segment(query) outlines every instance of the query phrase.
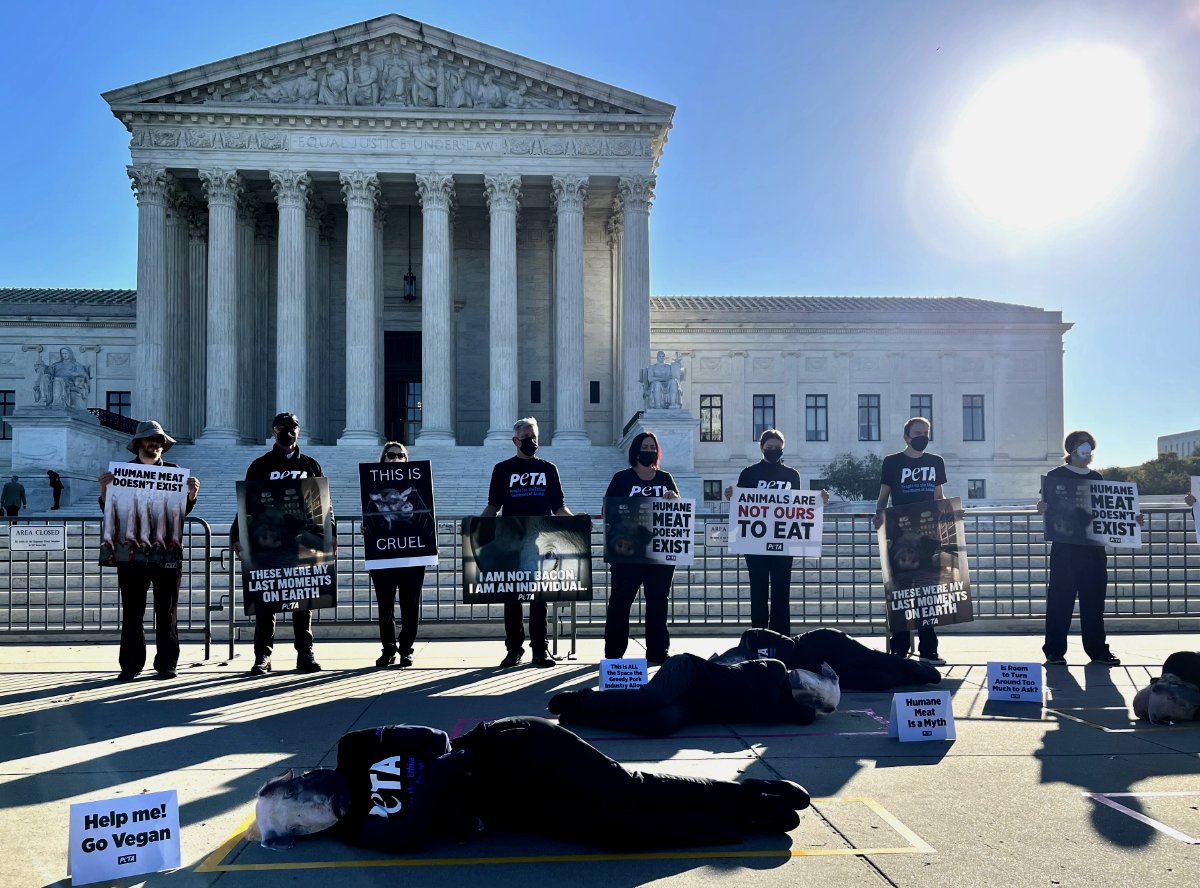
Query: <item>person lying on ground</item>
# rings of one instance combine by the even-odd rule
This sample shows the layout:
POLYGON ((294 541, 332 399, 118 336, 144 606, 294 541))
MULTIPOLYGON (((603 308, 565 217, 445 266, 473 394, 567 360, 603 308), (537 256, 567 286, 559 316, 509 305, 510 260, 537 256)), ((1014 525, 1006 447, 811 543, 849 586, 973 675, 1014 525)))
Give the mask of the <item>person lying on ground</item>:
POLYGON ((339 740, 336 769, 319 769, 300 775, 288 770, 267 782, 256 794, 256 819, 246 837, 276 851, 291 847, 296 837, 327 832, 349 843, 391 852, 418 852, 440 836, 462 841, 498 828, 571 839, 607 847, 636 849, 733 844, 753 833, 783 834, 799 825, 798 812, 810 806, 809 794, 801 785, 785 780, 747 779, 737 782, 630 771, 568 730, 540 717, 511 717, 482 723, 455 740, 433 727, 401 725, 353 731, 339 740), (529 775, 550 792, 558 815, 547 811, 548 792, 530 792, 529 775))
POLYGON ((756 659, 732 665, 723 665, 689 654, 670 656, 645 685, 637 689, 596 691, 588 689, 561 692, 550 699, 548 708, 564 724, 581 724, 648 736, 666 736, 694 723, 783 723, 812 724, 817 714, 833 712, 840 700, 837 674, 827 665, 818 666, 819 672, 788 668, 777 659, 756 659))
POLYGON ((1170 655, 1164 664, 1161 677, 1152 679, 1150 686, 1139 691, 1133 699, 1133 710, 1136 718, 1155 724, 1169 724, 1183 721, 1200 720, 1200 652, 1180 651, 1170 655))
POLYGON ((942 677, 935 667, 921 660, 902 658, 869 648, 837 629, 819 628, 789 638, 767 629, 752 629, 743 633, 738 646, 711 658, 715 663, 730 664, 761 658, 770 658, 782 661, 788 669, 818 671, 825 662, 837 673, 841 690, 849 691, 887 691, 898 687, 939 683, 942 677))

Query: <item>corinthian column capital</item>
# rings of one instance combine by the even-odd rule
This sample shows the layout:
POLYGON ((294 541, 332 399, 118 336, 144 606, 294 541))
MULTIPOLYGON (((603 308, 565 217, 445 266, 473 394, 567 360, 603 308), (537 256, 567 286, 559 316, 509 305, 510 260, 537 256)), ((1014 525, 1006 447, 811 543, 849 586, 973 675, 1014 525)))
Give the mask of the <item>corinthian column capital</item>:
POLYGON ((344 201, 348 209, 355 208, 374 210, 379 193, 379 180, 375 173, 360 171, 341 172, 338 177, 342 187, 344 201))
POLYGON ((632 177, 620 177, 618 184, 618 191, 624 211, 637 211, 648 212, 653 202, 656 180, 655 176, 636 176, 632 177))
POLYGON ((485 193, 490 211, 505 210, 516 211, 521 195, 521 179, 520 175, 502 174, 485 175, 485 193))
POLYGON ((566 211, 582 212, 588 189, 588 180, 587 176, 570 175, 552 176, 552 199, 559 213, 566 211))
POLYGON ((139 205, 146 204, 152 204, 165 207, 168 199, 168 193, 175 180, 166 172, 165 168, 146 165, 135 166, 131 165, 126 168, 131 180, 131 188, 134 192, 139 205))
POLYGON ((231 207, 235 206, 243 188, 242 179, 236 170, 214 169, 199 169, 198 173, 207 200, 210 206, 224 206, 231 207))
POLYGON ((453 176, 449 174, 435 173, 416 174, 417 193, 423 210, 441 209, 449 211, 455 193, 453 176))
POLYGON ((308 192, 311 186, 311 179, 306 171, 298 170, 271 170, 269 176, 277 204, 280 208, 303 209, 305 205, 308 192))

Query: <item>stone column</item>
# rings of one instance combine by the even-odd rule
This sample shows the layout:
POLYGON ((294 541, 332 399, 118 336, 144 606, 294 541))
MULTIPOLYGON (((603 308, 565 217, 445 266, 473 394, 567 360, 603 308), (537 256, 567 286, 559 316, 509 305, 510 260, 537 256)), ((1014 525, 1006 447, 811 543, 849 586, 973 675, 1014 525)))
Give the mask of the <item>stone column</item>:
POLYGON ((327 332, 323 312, 325 304, 320 281, 320 235, 323 207, 320 199, 310 187, 306 195, 305 229, 306 317, 307 354, 304 402, 301 407, 301 440, 304 445, 324 437, 319 424, 324 414, 324 402, 321 396, 321 380, 326 372, 327 349, 324 342, 327 332))
POLYGON ((440 442, 454 443, 454 432, 451 424, 452 360, 452 330, 453 310, 450 283, 449 209, 454 193, 454 178, 450 174, 429 173, 417 175, 417 191, 422 209, 423 232, 422 247, 423 294, 422 307, 422 424, 418 443, 440 442))
POLYGON ((385 396, 384 357, 385 353, 384 308, 385 304, 384 285, 384 232, 387 220, 387 202, 381 193, 378 199, 374 217, 374 245, 376 260, 374 264, 373 301, 372 315, 374 322, 376 372, 373 405, 376 429, 383 433, 385 429, 385 396))
POLYGON ((338 444, 379 444, 379 433, 375 425, 375 394, 380 379, 375 326, 379 321, 373 313, 375 298, 375 212, 379 191, 378 177, 373 173, 355 171, 339 174, 347 212, 346 287, 346 423, 338 444))
POLYGON ((262 356, 260 350, 263 344, 262 332, 259 328, 259 305, 255 287, 256 247, 256 227, 261 204, 256 195, 244 190, 239 198, 236 212, 237 268, 237 293, 235 305, 238 376, 240 389, 238 400, 239 411, 235 420, 241 443, 261 443, 270 435, 270 429, 261 430, 254 420, 258 413, 257 397, 263 393, 262 379, 257 372, 262 356))
POLYGON ((521 180, 519 175, 485 175, 485 189, 490 215, 489 320, 490 378, 489 409, 489 426, 485 442, 508 445, 512 436, 511 428, 518 411, 518 348, 517 269, 516 232, 521 180))
POLYGON ((552 181, 552 196, 557 212, 555 255, 556 298, 555 303, 555 423, 553 443, 588 442, 584 425, 584 336, 583 313, 584 302, 583 283, 583 211, 589 182, 585 176, 553 176, 552 181))
POLYGON ((189 235, 188 291, 189 295, 188 345, 186 362, 188 426, 193 439, 200 435, 204 429, 207 352, 207 246, 208 214, 194 201, 188 217, 189 235))
POLYGON ((269 171, 278 213, 277 300, 276 305, 276 383, 275 412, 294 412, 300 417, 302 429, 306 420, 304 399, 307 386, 308 342, 307 267, 307 233, 305 223, 305 207, 310 181, 307 172, 295 170, 269 171))
POLYGON ((621 201, 623 230, 622 245, 623 257, 622 282, 622 390, 620 422, 622 426, 644 405, 639 374, 649 361, 650 349, 650 317, 648 215, 652 203, 655 180, 652 176, 619 178, 618 188, 621 201))
POLYGON ((614 440, 621 440, 626 419, 620 416, 623 405, 623 366, 625 358, 622 352, 623 306, 622 293, 622 254, 623 224, 620 197, 613 199, 612 212, 606 224, 606 236, 609 249, 610 295, 610 307, 612 319, 611 361, 613 370, 609 382, 612 407, 611 422, 614 440))
POLYGON ((138 202, 138 236, 136 330, 135 386, 132 401, 132 411, 135 418, 163 420, 166 404, 164 384, 166 368, 165 358, 167 265, 166 252, 166 214, 168 190, 174 180, 163 168, 151 166, 128 166, 127 171, 138 202))
POLYGON ((160 384, 163 390, 164 407, 160 420, 168 432, 176 437, 191 438, 193 433, 186 423, 187 377, 183 361, 187 353, 189 312, 188 302, 189 258, 187 219, 191 197, 175 183, 169 190, 166 217, 166 284, 164 306, 164 360, 171 369, 165 370, 160 384))
POLYGON ((207 271, 206 410, 202 439, 235 442, 238 437, 237 420, 239 409, 236 309, 238 278, 237 231, 237 204, 242 188, 240 176, 235 170, 208 169, 198 171, 208 203, 208 267, 207 271))

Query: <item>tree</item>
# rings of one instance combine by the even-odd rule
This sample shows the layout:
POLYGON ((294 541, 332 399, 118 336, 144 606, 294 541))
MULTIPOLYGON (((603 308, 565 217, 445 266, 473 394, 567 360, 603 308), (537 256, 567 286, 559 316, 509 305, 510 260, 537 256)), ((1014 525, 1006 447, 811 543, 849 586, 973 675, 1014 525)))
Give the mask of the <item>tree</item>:
POLYGON ((875 500, 879 492, 882 464, 882 458, 876 454, 868 454, 862 457, 856 457, 848 452, 840 455, 821 469, 830 490, 846 499, 855 500, 875 500))
POLYGON ((1183 458, 1172 452, 1167 452, 1139 466, 1129 467, 1108 467, 1103 473, 1106 479, 1117 481, 1128 481, 1137 483, 1139 495, 1169 495, 1186 493, 1190 488, 1189 476, 1200 475, 1200 456, 1195 455, 1183 458))

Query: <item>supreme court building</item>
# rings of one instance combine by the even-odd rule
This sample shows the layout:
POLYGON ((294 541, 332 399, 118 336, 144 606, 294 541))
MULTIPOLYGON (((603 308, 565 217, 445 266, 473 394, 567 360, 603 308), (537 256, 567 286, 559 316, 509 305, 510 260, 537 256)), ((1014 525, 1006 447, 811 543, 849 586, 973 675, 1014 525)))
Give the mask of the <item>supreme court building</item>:
MULTIPOLYGON (((133 291, 0 291, 0 405, 7 413, 46 402, 33 383, 51 372, 42 359, 70 349, 90 375, 85 405, 161 421, 178 439, 216 449, 263 443, 281 409, 301 415, 306 445, 372 446, 389 437, 415 444, 414 458, 509 441, 514 417, 536 415, 554 452, 612 450, 641 426, 665 421, 689 436, 669 468, 695 477, 708 497, 757 454, 756 432, 777 425, 789 435, 789 461, 810 478, 835 455, 900 450, 899 426, 912 413, 933 413, 935 444, 962 486, 948 494, 997 498, 1023 496, 1058 457, 1062 430, 1062 321, 1060 312, 971 299, 655 297, 650 296, 648 220, 673 106, 393 14, 104 93, 114 116, 131 134, 129 175, 138 206, 137 290, 133 291), (662 349, 673 368, 676 402, 650 412, 644 376, 662 349)), ((0 441, 0 461, 20 462, 7 441, 0 441)))

